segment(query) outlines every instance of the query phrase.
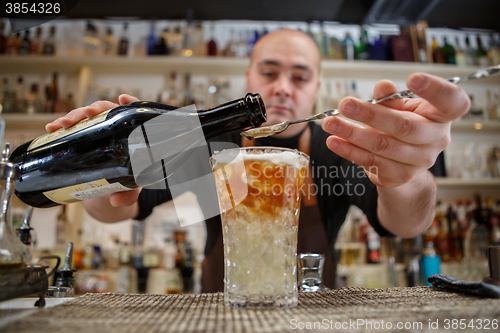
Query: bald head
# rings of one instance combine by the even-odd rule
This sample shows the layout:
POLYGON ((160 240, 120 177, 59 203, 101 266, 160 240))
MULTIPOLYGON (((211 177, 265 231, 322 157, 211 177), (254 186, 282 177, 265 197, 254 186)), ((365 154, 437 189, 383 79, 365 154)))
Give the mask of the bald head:
MULTIPOLYGON (((251 64, 246 73, 247 92, 260 93, 266 106, 268 125, 279 123, 288 120, 294 120, 308 117, 312 112, 320 84, 319 74, 320 54, 315 42, 306 34, 295 30, 284 29, 267 34, 257 42, 251 56, 251 64)), ((298 124, 277 135, 281 137, 291 137, 302 130, 307 124, 298 124)))
POLYGON ((310 62, 308 65, 319 73, 320 59, 320 53, 316 43, 312 40, 310 36, 298 30, 286 29, 281 29, 276 31, 268 33, 258 40, 253 51, 250 56, 251 66, 256 59, 261 59, 263 55, 268 54, 271 52, 282 52, 292 54, 301 53, 302 56, 310 62))

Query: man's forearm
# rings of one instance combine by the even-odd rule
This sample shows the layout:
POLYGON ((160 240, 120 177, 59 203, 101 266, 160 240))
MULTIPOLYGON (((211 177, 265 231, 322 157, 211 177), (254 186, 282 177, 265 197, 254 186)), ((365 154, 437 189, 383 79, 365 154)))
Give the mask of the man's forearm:
POLYGON ((138 213, 138 203, 136 202, 130 206, 126 206, 122 205, 117 207, 113 207, 110 203, 109 195, 105 197, 102 197, 83 201, 83 205, 88 214, 94 218, 102 222, 117 222, 125 220, 136 217, 138 213))
POLYGON ((437 197, 437 189, 434 177, 428 170, 408 183, 395 188, 386 188, 378 187, 378 208, 377 212, 380 222, 384 228, 396 235, 405 238, 412 238, 424 232, 431 224, 435 215, 435 208, 437 197))

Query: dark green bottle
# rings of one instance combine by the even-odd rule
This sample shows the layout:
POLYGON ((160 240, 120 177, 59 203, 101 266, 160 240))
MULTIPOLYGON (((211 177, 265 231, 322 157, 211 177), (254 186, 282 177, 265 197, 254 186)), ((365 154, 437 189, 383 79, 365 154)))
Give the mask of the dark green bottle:
POLYGON ((166 178, 182 165, 189 155, 183 153, 190 149, 189 137, 182 137, 187 130, 183 127, 174 128, 168 124, 152 123, 156 128, 155 137, 148 136, 145 123, 154 118, 168 113, 172 116, 174 121, 180 117, 196 117, 195 121, 202 129, 201 137, 207 139, 240 129, 259 126, 266 121, 266 111, 261 96, 257 94, 248 94, 243 98, 193 113, 171 113, 177 107, 151 102, 136 102, 114 108, 89 119, 84 120, 67 129, 62 129, 39 137, 20 146, 11 154, 10 160, 19 167, 19 179, 16 183, 15 193, 24 202, 30 206, 44 208, 84 200, 155 183, 166 178), (160 174, 165 177, 149 184, 137 182, 133 172, 132 157, 135 148, 128 143, 132 132, 139 133, 146 153, 151 150, 154 144, 159 147, 169 149, 170 146, 178 152, 151 164, 155 175, 160 174), (162 143, 162 134, 166 132, 175 132, 175 140, 162 143))

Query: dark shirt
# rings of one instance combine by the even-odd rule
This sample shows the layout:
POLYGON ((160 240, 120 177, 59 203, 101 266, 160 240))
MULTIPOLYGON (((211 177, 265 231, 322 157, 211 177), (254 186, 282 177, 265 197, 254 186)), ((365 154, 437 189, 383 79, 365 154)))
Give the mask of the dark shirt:
MULTIPOLYGON (((314 189, 326 235, 329 242, 332 254, 337 236, 351 205, 355 205, 363 211, 371 225, 380 236, 391 236, 389 232, 381 226, 377 216, 377 203, 378 193, 375 185, 371 182, 362 168, 337 155, 328 149, 326 145, 326 138, 330 135, 323 131, 320 126, 314 123, 310 123, 311 132, 310 163, 315 188, 314 189)), ((144 189, 141 193, 138 200, 139 206, 139 213, 136 219, 141 220, 150 215, 155 207, 173 198, 169 190, 152 190, 144 189)), ((205 255, 209 255, 214 248, 217 238, 221 232, 221 221, 219 215, 206 220, 207 238, 205 250, 205 255)), ((284 140, 270 138, 256 143, 256 145, 270 145, 294 148, 298 145, 298 137, 284 140)), ((209 143, 224 142, 241 145, 241 137, 240 132, 228 133, 208 141, 209 143)), ((209 154, 211 155, 213 146, 209 145, 209 154)), ((207 168, 211 168, 206 160, 207 168)))

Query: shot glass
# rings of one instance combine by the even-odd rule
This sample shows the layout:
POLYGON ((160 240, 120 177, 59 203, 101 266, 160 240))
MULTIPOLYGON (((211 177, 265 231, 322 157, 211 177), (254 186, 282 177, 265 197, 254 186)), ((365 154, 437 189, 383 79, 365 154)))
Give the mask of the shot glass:
POLYGON ((221 214, 224 249, 224 297, 225 305, 236 307, 291 307, 297 305, 298 298, 297 275, 297 236, 301 197, 301 192, 310 158, 305 154, 292 149, 269 147, 250 147, 216 151, 211 158, 211 163, 214 174, 221 214))

